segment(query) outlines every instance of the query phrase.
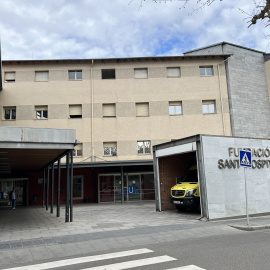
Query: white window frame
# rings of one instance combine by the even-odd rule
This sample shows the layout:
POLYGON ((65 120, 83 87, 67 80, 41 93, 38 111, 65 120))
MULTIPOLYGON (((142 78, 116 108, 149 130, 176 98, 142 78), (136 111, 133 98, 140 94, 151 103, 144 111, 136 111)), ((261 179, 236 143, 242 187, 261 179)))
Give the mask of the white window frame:
POLYGON ((47 120, 48 118, 48 107, 46 106, 35 106, 36 118, 36 119, 40 120, 45 119, 47 120), (44 112, 45 112, 47 113, 47 117, 44 117, 44 112), (40 118, 38 118, 38 112, 40 112, 40 118))
POLYGON ((81 81, 82 79, 83 73, 82 75, 82 70, 69 70, 68 73, 68 79, 72 81, 78 80, 81 81), (73 72, 75 73, 75 78, 74 79, 70 78, 70 73, 73 72), (76 74, 80 72, 81 74, 81 78, 76 78, 79 76, 76 74))
POLYGON ((214 66, 200 66, 199 68, 200 76, 214 76, 213 67, 214 66), (210 69, 211 70, 211 74, 208 74, 208 69, 210 69), (201 71, 204 70, 204 74, 201 74, 201 71))
POLYGON ((216 101, 214 100, 209 100, 205 101, 202 101, 202 106, 203 114, 215 114, 216 112, 216 101), (213 104, 214 108, 214 112, 211 108, 213 104))
POLYGON ((177 78, 181 77, 181 71, 180 67, 167 67, 167 77, 170 78, 177 78), (174 69, 174 72, 169 72, 172 71, 173 71, 174 69), (173 74, 174 73, 176 74, 173 74))
POLYGON ((49 80, 49 71, 35 71, 35 82, 48 82, 49 80))
POLYGON ((183 114, 182 105, 182 101, 170 101, 169 104, 169 114, 170 116, 181 115, 183 114), (177 113, 177 107, 180 107, 181 112, 179 113, 177 113), (173 113, 171 113, 171 109, 173 109, 173 113))
MULTIPOLYGON (((84 197, 84 177, 82 176, 73 176, 73 183, 73 185, 75 181, 74 180, 77 179, 81 179, 81 197, 73 197, 74 200, 76 200, 83 199, 84 197)), ((74 186, 73 189, 74 191, 74 186)), ((71 195, 73 196, 73 194, 71 195)))
POLYGON ((73 153, 73 157, 82 157, 83 155, 83 145, 82 143, 78 143, 74 148, 73 153))
POLYGON ((134 78, 137 79, 147 79, 148 77, 148 68, 134 68, 134 78))
POLYGON ((16 72, 9 71, 11 72, 5 72, 4 75, 5 76, 4 81, 6 83, 14 83, 16 79, 15 80, 16 72), (12 77, 12 79, 7 79, 7 77, 12 77))
POLYGON ((117 156, 117 142, 103 142, 103 155, 106 156, 117 156), (107 154, 105 153, 105 149, 106 149, 110 152, 107 154))
POLYGON ((145 140, 143 141, 137 141, 137 154, 140 155, 151 155, 151 141, 149 140, 145 140), (142 144, 143 153, 139 153, 139 143, 143 143, 142 144), (148 148, 149 147, 145 147, 146 142, 147 143, 149 143, 150 147, 148 148), (148 149, 149 149, 150 152, 149 153, 147 152, 146 154, 145 150, 148 149))
POLYGON ((16 119, 16 107, 4 107, 4 120, 11 121, 17 120, 16 119), (9 110, 10 117, 8 118, 10 119, 6 118, 6 111, 9 110), (15 118, 13 119, 12 120, 13 111, 15 111, 15 118))

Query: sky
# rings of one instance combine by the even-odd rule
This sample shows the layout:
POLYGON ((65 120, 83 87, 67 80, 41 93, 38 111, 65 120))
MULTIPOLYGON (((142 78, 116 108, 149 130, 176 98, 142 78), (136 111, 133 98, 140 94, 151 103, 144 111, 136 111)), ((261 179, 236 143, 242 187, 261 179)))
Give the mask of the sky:
POLYGON ((210 6, 192 13, 193 8, 199 8, 196 4, 197 0, 191 0, 187 6, 181 9, 184 0, 168 1, 158 0, 156 4, 153 0, 146 0, 141 4, 141 0, 10 0, 6 1, 2 0, 0 4, 0 25, 2 60, 73 59, 83 59, 132 57, 181 55, 187 51, 224 41, 266 52, 270 52, 270 40, 266 37, 268 29, 262 22, 248 28, 247 19, 254 9, 254 0, 217 0, 210 6))

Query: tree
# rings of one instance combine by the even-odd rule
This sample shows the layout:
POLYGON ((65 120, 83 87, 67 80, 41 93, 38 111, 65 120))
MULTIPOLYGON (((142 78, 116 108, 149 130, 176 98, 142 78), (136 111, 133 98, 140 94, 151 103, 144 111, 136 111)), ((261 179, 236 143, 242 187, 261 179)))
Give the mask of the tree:
MULTIPOLYGON (((254 3, 254 9, 251 11, 246 11, 239 8, 240 11, 246 14, 247 14, 248 24, 248 28, 249 27, 256 24, 257 22, 261 21, 265 22, 265 26, 269 26, 270 24, 270 0, 252 0, 254 3)), ((195 0, 197 1, 189 0, 148 0, 153 2, 153 3, 170 2, 175 1, 184 2, 180 7, 180 9, 186 8, 187 6, 191 4, 191 2, 195 2, 194 4, 195 6, 190 13, 191 14, 201 9, 211 5, 214 2, 221 1, 223 0, 195 0)), ((143 0, 139 0, 140 4, 140 9, 143 5, 143 2, 147 1, 147 0, 143 0)), ((134 1, 136 0, 131 0, 130 3, 134 1)), ((236 4, 237 6, 237 2, 236 0, 236 4)))

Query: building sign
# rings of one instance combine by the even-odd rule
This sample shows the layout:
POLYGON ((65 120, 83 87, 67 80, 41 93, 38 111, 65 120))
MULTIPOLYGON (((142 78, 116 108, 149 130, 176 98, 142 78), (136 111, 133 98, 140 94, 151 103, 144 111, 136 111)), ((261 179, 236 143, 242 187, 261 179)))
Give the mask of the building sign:
POLYGON ((258 169, 269 168, 270 166, 270 150, 268 147, 264 149, 265 148, 237 148, 229 147, 228 150, 229 158, 225 159, 219 159, 218 162, 218 168, 221 169, 239 169, 242 163, 244 155, 241 160, 240 153, 240 152, 244 151, 245 153, 250 152, 250 159, 249 159, 251 163, 250 166, 253 169, 258 169))

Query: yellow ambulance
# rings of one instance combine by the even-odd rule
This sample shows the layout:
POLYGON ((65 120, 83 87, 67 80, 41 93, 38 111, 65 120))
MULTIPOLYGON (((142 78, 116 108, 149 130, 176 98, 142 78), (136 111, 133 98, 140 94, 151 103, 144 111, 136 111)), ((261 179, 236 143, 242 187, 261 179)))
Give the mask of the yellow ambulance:
POLYGON ((200 196, 198 180, 197 169, 197 165, 193 165, 189 170, 186 175, 182 178, 177 178, 177 184, 171 188, 170 200, 171 204, 173 204, 176 206, 177 210, 181 211, 186 208, 192 208, 199 209, 200 207, 200 196))

